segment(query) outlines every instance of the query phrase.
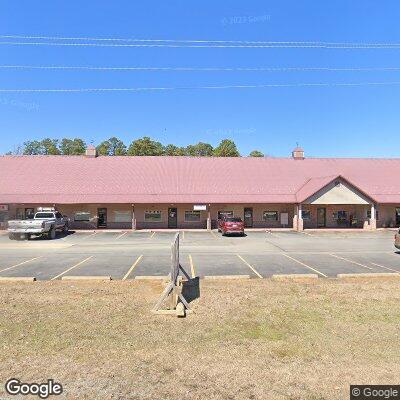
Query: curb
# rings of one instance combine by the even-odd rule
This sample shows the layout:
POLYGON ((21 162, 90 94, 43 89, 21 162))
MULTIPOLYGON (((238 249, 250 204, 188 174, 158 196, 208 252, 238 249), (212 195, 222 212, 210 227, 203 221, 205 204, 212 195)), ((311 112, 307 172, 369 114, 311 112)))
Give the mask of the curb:
POLYGON ((275 274, 271 276, 271 279, 277 281, 288 281, 303 280, 301 281, 308 280, 315 280, 319 279, 317 274, 275 274))
POLYGON ((136 276, 135 275, 134 280, 158 280, 156 281, 163 280, 167 280, 170 278, 167 276, 136 276))
POLYGON ((212 276, 207 276, 199 277, 205 280, 222 280, 220 279, 229 280, 248 279, 251 279, 250 275, 210 275, 212 276))
POLYGON ((34 277, 0 277, 0 282, 32 282, 36 281, 36 278, 34 277))
POLYGON ((63 276, 61 279, 61 280, 66 281, 76 281, 74 280, 81 281, 110 281, 112 280, 111 276, 63 276))
POLYGON ((400 273, 350 273, 348 274, 338 274, 337 277, 339 279, 345 279, 349 278, 352 279, 356 278, 360 279, 364 278, 393 278, 400 279, 400 273))

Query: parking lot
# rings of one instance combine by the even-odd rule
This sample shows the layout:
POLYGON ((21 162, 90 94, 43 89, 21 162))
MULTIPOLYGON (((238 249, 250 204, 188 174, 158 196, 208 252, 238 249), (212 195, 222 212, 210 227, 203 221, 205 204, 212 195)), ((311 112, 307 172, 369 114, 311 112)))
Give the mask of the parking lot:
MULTIPOLYGON (((223 237, 217 232, 198 231, 181 231, 181 248, 180 257, 181 265, 190 277, 248 277, 257 279, 286 274, 315 274, 320 278, 335 278, 339 274, 392 273, 400 273, 400 255, 393 246, 394 231, 365 232, 361 231, 335 232, 272 232, 266 231, 250 232, 244 237, 223 237)), ((0 277, 33 277, 37 280, 55 280, 73 276, 108 277, 117 280, 129 280, 146 277, 166 277, 170 270, 170 244, 175 232, 112 232, 98 231, 96 232, 72 232, 66 236, 58 235, 56 240, 50 241, 38 238, 28 241, 10 241, 5 233, 0 233, 0 277)))

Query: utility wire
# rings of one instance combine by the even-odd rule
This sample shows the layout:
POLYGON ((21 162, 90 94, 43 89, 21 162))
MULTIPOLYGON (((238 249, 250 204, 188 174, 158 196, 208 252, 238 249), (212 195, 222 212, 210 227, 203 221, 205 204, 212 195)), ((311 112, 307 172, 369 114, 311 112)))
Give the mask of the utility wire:
POLYGON ((341 42, 308 41, 255 41, 233 40, 192 40, 170 39, 147 39, 125 38, 116 38, 72 37, 48 36, 39 35, 35 36, 29 35, 0 35, 0 38, 11 39, 28 39, 53 40, 76 41, 112 41, 154 43, 219 43, 242 44, 279 45, 306 45, 329 46, 361 46, 378 47, 393 46, 400 47, 400 43, 383 43, 341 42))
POLYGON ((400 81, 394 82, 375 82, 341 83, 305 83, 283 84, 246 85, 235 85, 213 86, 198 86, 176 87, 144 87, 122 88, 94 88, 56 89, 0 89, 0 92, 5 93, 40 93, 47 92, 51 93, 64 92, 72 93, 73 92, 128 92, 151 91, 189 90, 208 89, 214 90, 219 89, 236 89, 263 88, 298 87, 296 88, 305 87, 346 87, 369 86, 396 86, 400 85, 400 81))
POLYGON ((111 71, 212 71, 235 71, 244 72, 248 71, 253 72, 261 72, 310 71, 330 71, 334 72, 347 71, 367 71, 400 71, 400 67, 363 67, 357 68, 350 67, 346 68, 326 67, 114 67, 92 66, 54 66, 32 65, 0 65, 0 69, 21 69, 44 70, 88 70, 111 71))
POLYGON ((308 48, 331 49, 400 49, 400 44, 330 44, 326 43, 316 44, 309 43, 301 44, 286 44, 280 43, 272 44, 164 44, 166 43, 158 44, 130 44, 125 43, 121 44, 111 43, 82 43, 38 42, 1 41, 0 45, 37 46, 58 46, 81 47, 100 47, 123 48, 308 48))

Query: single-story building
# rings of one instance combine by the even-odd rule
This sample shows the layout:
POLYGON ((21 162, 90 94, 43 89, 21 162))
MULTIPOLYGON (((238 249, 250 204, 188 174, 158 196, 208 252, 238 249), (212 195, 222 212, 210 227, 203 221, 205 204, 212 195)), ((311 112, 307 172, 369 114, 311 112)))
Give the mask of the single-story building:
POLYGON ((400 159, 322 158, 305 158, 302 148, 296 148, 288 158, 258 157, 219 158, 213 157, 139 157, 119 156, 111 157, 97 156, 95 147, 89 146, 84 156, 0 156, 0 225, 4 230, 8 219, 31 218, 38 207, 48 206, 55 207, 63 214, 69 217, 71 228, 111 228, 128 229, 189 228, 210 229, 215 227, 219 217, 224 214, 242 217, 246 227, 262 228, 285 227, 301 230, 305 228, 358 228, 371 229, 400 226, 400 159))

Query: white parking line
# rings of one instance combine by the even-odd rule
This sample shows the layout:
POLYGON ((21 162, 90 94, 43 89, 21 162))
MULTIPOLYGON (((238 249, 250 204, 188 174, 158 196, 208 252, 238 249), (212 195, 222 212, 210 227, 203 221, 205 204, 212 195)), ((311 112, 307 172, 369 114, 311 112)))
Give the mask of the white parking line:
POLYGON ((328 278, 328 276, 314 268, 292 257, 284 253, 279 253, 286 257, 309 269, 326 278, 328 278))
POLYGON ((263 278, 263 276, 252 266, 241 256, 238 254, 237 253, 237 257, 247 266, 260 278, 263 278))
POLYGON ((217 235, 211 230, 209 231, 211 235, 215 238, 217 238, 217 235))
POLYGON ((123 233, 119 235, 114 239, 117 240, 121 238, 127 234, 129 232, 123 232, 123 233))
POLYGON ((151 236, 148 238, 151 239, 155 236, 156 232, 154 232, 156 231, 152 232, 151 236))
POLYGON ((189 262, 191 269, 191 273, 193 280, 196 276, 196 272, 194 263, 191 255, 189 253, 189 262))
POLYGON ((371 262, 370 262, 371 264, 384 269, 395 272, 396 273, 400 273, 400 271, 398 270, 393 269, 388 267, 386 267, 382 265, 371 262))
POLYGON ((0 270, 0 272, 3 272, 17 267, 31 262, 38 259, 42 258, 44 256, 38 256, 40 257, 36 257, 25 261, 11 266, 7 268, 0 270))
POLYGON ((90 256, 78 263, 69 268, 56 276, 50 279, 50 280, 54 280, 62 276, 73 269, 79 266, 88 261, 95 256, 92 256, 94 255, 90 256))
POLYGON ((365 265, 349 259, 342 257, 336 255, 332 253, 329 253, 330 256, 340 259, 345 261, 359 266, 365 268, 369 270, 373 270, 374 269, 365 265))
POLYGON ((134 269, 139 263, 143 257, 143 255, 140 255, 136 260, 128 271, 122 279, 122 280, 126 280, 131 273, 134 269))
POLYGON ((91 234, 81 239, 81 240, 85 240, 95 235, 100 234, 97 232, 95 232, 91 234))

